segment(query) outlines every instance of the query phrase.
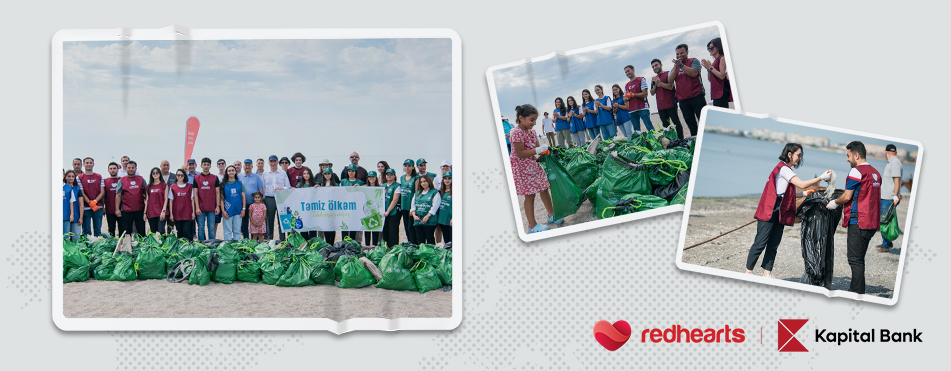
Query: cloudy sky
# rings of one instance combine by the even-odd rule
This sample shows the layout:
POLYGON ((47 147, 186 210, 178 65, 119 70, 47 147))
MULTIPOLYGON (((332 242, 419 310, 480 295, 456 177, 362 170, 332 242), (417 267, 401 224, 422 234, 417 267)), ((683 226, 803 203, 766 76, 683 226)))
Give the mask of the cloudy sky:
MULTIPOLYGON (((675 34, 579 53, 566 57, 559 57, 493 71, 493 78, 502 115, 514 119, 516 106, 527 103, 534 105, 541 112, 553 112, 555 98, 573 96, 580 104, 582 90, 587 88, 595 99, 594 85, 602 85, 606 95, 611 96, 611 85, 618 84, 622 89, 629 80, 624 73, 624 66, 634 65, 635 75, 650 78, 655 75, 651 67, 651 61, 656 58, 662 61, 664 72, 671 69, 677 45, 684 43, 688 44, 689 57, 712 60, 705 46, 712 39, 720 36, 717 26, 712 26, 675 34)), ((709 104, 709 84, 706 73, 701 74, 709 104)), ((649 95, 648 101, 652 112, 656 112, 655 98, 649 95)))
POLYGON ((225 158, 229 164, 236 160, 264 158, 272 154, 289 157, 295 152, 301 152, 309 159, 305 164, 315 168, 322 158, 329 158, 338 170, 347 163, 350 152, 360 152, 362 166, 375 169, 376 161, 385 160, 398 169, 404 159, 424 157, 433 164, 451 158, 452 39, 273 40, 197 41, 64 42, 64 168, 69 169, 72 157, 94 157, 97 172, 106 173, 106 164, 128 154, 141 168, 157 166, 162 159, 169 159, 174 169, 184 162, 185 121, 193 115, 202 123, 192 158, 225 158))

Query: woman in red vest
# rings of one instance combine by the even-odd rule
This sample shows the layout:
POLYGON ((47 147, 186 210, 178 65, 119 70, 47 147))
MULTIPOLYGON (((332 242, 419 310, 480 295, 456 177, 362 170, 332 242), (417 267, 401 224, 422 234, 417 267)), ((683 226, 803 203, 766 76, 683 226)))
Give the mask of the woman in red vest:
POLYGON ((714 60, 715 61, 711 62, 705 59, 701 61, 702 66, 708 70, 708 80, 710 81, 711 97, 714 106, 725 108, 729 108, 729 102, 733 102, 729 77, 726 68, 726 64, 724 58, 721 38, 718 37, 708 42, 707 49, 714 60))
POLYGON ((820 180, 828 181, 831 171, 826 171, 822 176, 804 181, 795 174, 792 169, 801 166, 803 159, 803 147, 797 143, 787 143, 779 157, 780 162, 776 165, 769 175, 761 197, 754 217, 757 221, 757 232, 749 252, 746 267, 746 273, 750 275, 761 253, 765 250, 765 254, 761 265, 764 270, 763 277, 770 277, 778 247, 781 241, 784 226, 792 226, 795 221, 797 187, 805 188, 818 184, 820 180))

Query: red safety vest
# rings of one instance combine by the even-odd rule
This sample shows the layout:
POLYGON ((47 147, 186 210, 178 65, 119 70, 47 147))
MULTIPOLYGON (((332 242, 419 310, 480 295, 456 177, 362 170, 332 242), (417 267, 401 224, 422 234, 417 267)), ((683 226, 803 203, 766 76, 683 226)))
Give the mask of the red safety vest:
MULTIPOLYGON (((682 68, 680 68, 675 78, 676 86, 675 94, 678 101, 682 101, 703 94, 703 86, 699 74, 695 77, 691 77, 686 74, 682 68)), ((691 67, 694 58, 688 58, 684 64, 684 66, 691 67)))
MULTIPOLYGON (((641 82, 644 77, 636 77, 633 81, 629 81, 625 86, 626 92, 630 92, 636 94, 642 92, 641 86, 641 82)), ((628 101, 631 112, 642 109, 646 108, 647 101, 646 98, 642 98, 632 97, 628 101)))
MULTIPOLYGON (((710 82, 711 92, 711 99, 718 99, 722 97, 725 89, 725 86, 728 90, 730 86, 729 80, 725 80, 717 78, 711 71, 708 71, 708 78, 710 82)), ((712 67, 713 69, 718 70, 723 56, 721 55, 713 62, 712 67)), ((732 91, 731 89, 729 100, 731 102, 733 101, 732 96, 732 91)))
MULTIPOLYGON (((768 222, 771 219, 777 196, 776 191, 776 176, 783 167, 788 166, 783 162, 779 162, 769 175, 767 182, 754 215, 755 219, 768 222)), ((796 187, 792 183, 788 183, 779 208, 779 222, 784 225, 791 226, 795 223, 796 202, 795 204, 796 187)))
MULTIPOLYGON (((674 108, 676 104, 676 100, 674 94, 674 90, 670 89, 667 89, 657 86, 655 92, 656 101, 658 110, 664 110, 674 108)), ((665 71, 657 75, 660 81, 666 83, 668 80, 669 71, 665 71)))
MULTIPOLYGON (((853 194, 853 200, 857 200, 858 207, 857 214, 859 229, 880 229, 881 199, 881 175, 870 165, 864 164, 855 167, 862 176, 860 189, 858 195, 853 194)), ((843 227, 848 227, 852 212, 852 199, 844 207, 843 227)))
POLYGON ((121 189, 122 193, 121 204, 121 211, 129 211, 131 212, 144 210, 145 181, 141 176, 135 175, 132 177, 127 176, 121 178, 121 189))

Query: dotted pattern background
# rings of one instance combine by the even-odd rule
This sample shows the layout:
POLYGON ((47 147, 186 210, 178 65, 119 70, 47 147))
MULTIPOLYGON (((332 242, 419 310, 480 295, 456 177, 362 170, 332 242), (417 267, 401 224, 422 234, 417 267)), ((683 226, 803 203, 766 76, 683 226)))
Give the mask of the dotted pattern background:
POLYGON ((7 290, 12 289, 18 292, 21 300, 20 309, 24 309, 30 307, 37 308, 44 305, 48 306, 51 290, 51 235, 35 231, 21 234, 10 246, 6 259, 10 271, 5 280, 7 290))

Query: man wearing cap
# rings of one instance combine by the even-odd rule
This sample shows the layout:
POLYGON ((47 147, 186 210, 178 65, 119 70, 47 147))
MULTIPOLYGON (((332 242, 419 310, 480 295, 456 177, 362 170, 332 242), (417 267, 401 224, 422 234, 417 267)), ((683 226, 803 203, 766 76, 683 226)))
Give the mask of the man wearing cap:
MULTIPOLYGON (((428 176, 432 179, 436 178, 436 173, 427 172, 427 161, 423 158, 419 158, 416 162, 417 170, 419 174, 419 177, 428 176)), ((435 187, 435 179, 434 181, 434 189, 435 187)))
MULTIPOLYGON (((320 174, 323 174, 325 169, 331 168, 332 169, 333 164, 331 163, 329 159, 323 159, 319 165, 320 169, 317 175, 318 176, 323 176, 320 174)), ((332 173, 332 179, 334 184, 338 184, 340 183, 340 179, 337 175, 332 173)))
POLYGON ((411 243, 417 243, 416 232, 415 228, 413 224, 414 220, 410 214, 412 204, 412 200, 415 193, 417 180, 419 176, 413 176, 415 162, 411 159, 406 159, 403 164, 405 174, 398 177, 400 185, 400 207, 399 218, 402 219, 404 231, 408 241, 411 243))
POLYGON ((90 156, 82 160, 85 171, 77 176, 84 194, 84 207, 82 229, 83 227, 83 235, 89 235, 100 236, 102 225, 103 206, 102 202, 105 196, 105 182, 100 174, 93 172, 94 161, 90 156), (95 201, 97 206, 94 212, 88 200, 95 201))
MULTIPOLYGON (((359 163, 360 157, 358 153, 354 152, 349 157, 351 164, 355 166, 357 170, 356 173, 356 178, 361 180, 365 184, 367 180, 367 170, 360 166, 359 163)), ((347 179, 347 168, 345 167, 341 173, 339 179, 347 179)))
POLYGON ((444 173, 451 171, 451 162, 447 160, 443 160, 441 164, 440 171, 436 176, 433 181, 434 185, 434 188, 438 190, 441 189, 442 183, 442 178, 444 173))
POLYGON ((291 161, 293 162, 294 166, 287 169, 287 171, 291 188, 296 188, 298 183, 302 177, 304 169, 309 169, 302 164, 306 161, 306 157, 299 152, 298 152, 291 156, 291 161))
POLYGON ((210 173, 211 163, 211 158, 205 157, 201 162, 202 172, 194 176, 193 186, 196 192, 197 203, 200 209, 196 211, 198 230, 197 234, 199 241, 205 241, 206 239, 215 239, 215 216, 220 215, 219 200, 220 202, 220 182, 215 174, 210 173))
POLYGON ((883 180, 877 170, 868 164, 866 160, 866 150, 864 144, 859 141, 852 141, 846 147, 847 160, 852 167, 848 175, 844 192, 839 198, 830 201, 827 205, 828 209, 833 210, 841 205, 845 205, 843 213, 842 226, 847 228, 847 258, 852 273, 849 291, 864 295, 866 289, 865 280, 865 256, 871 239, 880 226, 881 198, 881 184, 883 180))
MULTIPOLYGON (((250 159, 245 159, 243 166, 244 171, 239 173, 238 176, 239 181, 241 182, 245 189, 245 198, 246 202, 245 207, 245 215, 250 216, 250 211, 249 206, 254 203, 253 193, 258 192, 264 195, 264 185, 260 176, 252 171, 253 169, 253 161, 250 159)), ((249 225, 250 217, 242 218, 242 236, 250 236, 248 229, 249 225)))
POLYGON ((197 175, 196 171, 197 165, 196 160, 192 159, 188 159, 186 164, 181 168, 186 171, 186 175, 188 176, 188 183, 194 183, 194 179, 195 175, 197 175))
MULTIPOLYGON (((888 144, 885 149, 885 154, 887 163, 882 173, 881 197, 881 212, 883 213, 893 206, 897 207, 901 200, 900 194, 901 180, 903 173, 902 165, 897 156, 897 147, 893 144, 888 144)), ((885 253, 889 252, 893 242, 886 239, 882 233, 882 244, 877 246, 878 252, 885 253)))
MULTIPOLYGON (((290 189, 289 180, 285 171, 278 168, 278 157, 272 154, 269 158, 270 169, 264 172, 262 179, 264 186, 264 200, 267 210, 266 218, 267 228, 267 239, 272 240, 275 238, 274 223, 277 210, 276 202, 274 197, 277 190, 290 189)), ((278 237, 283 240, 283 234, 278 237)))
POLYGON ((290 166, 290 161, 288 157, 281 157, 279 163, 282 170, 286 173, 287 173, 290 166))

